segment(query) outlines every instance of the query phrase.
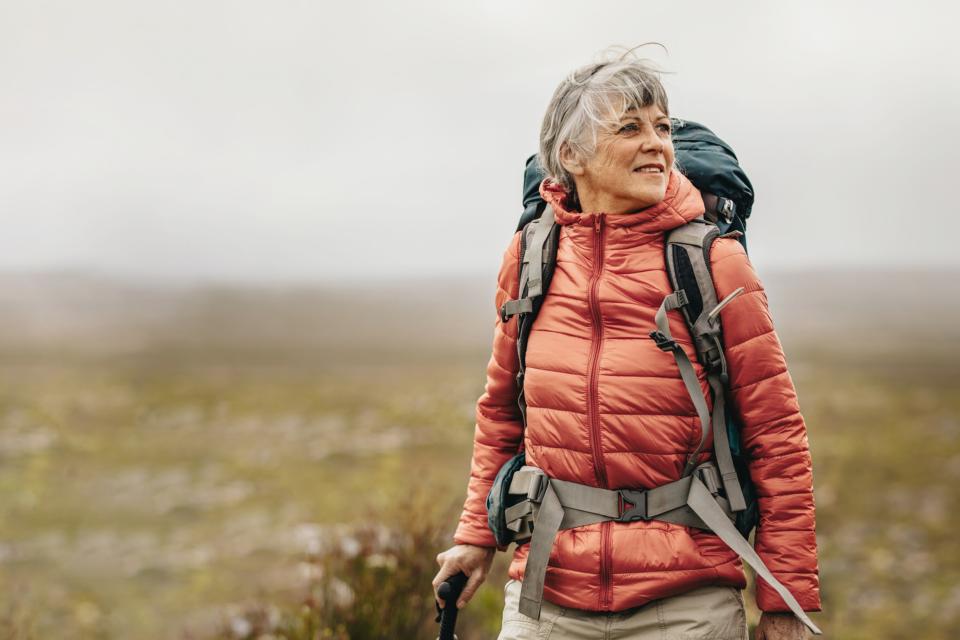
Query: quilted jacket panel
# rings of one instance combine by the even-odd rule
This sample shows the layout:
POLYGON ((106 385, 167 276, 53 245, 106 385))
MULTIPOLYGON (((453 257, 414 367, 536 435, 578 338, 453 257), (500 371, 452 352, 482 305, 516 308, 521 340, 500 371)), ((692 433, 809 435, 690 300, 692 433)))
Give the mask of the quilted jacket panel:
MULTIPOLYGON (((680 478, 685 460, 701 439, 699 420, 671 354, 660 351, 647 334, 655 328, 654 314, 670 288, 664 260, 664 233, 704 213, 700 192, 683 176, 673 170, 663 202, 633 214, 571 212, 562 188, 545 180, 540 189, 561 226, 556 271, 529 338, 525 386, 529 422, 525 434, 517 404, 516 317, 503 324, 497 316, 485 390, 477 403, 474 448, 466 501, 454 539, 456 543, 496 546, 487 524, 485 497, 500 466, 524 445, 528 464, 542 468, 551 477, 609 488, 651 488, 680 478)), ((742 420, 744 443, 752 458, 750 471, 759 493, 760 521, 754 545, 765 562, 807 611, 820 611, 811 460, 804 422, 762 285, 738 241, 721 238, 712 246, 711 266, 719 300, 741 285, 746 291, 721 311, 733 404, 742 420)), ((746 586, 741 560, 716 535, 693 528, 656 521, 598 523, 559 532, 547 569, 544 597, 557 605, 599 611, 619 611, 708 584, 746 586)), ((518 295, 519 232, 506 250, 499 273, 495 307, 518 295)), ((696 353, 680 312, 669 312, 670 331, 696 364, 696 353)), ((778 594, 759 580, 757 600, 761 611, 788 611, 778 594)), ((516 547, 508 573, 522 581, 528 546, 516 547)), ((695 364, 701 386, 709 399, 705 372, 695 364)), ((710 439, 700 459, 712 457, 710 439)))

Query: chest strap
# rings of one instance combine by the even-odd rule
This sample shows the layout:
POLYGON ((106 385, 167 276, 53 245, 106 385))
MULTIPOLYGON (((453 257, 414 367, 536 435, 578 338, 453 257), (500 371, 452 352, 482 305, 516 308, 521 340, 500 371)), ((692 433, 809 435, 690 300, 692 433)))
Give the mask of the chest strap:
POLYGON ((795 615, 815 634, 821 634, 820 630, 810 619, 793 596, 771 573, 749 543, 734 526, 732 513, 726 499, 719 495, 722 484, 715 462, 709 461, 696 467, 693 473, 673 482, 647 490, 620 489, 611 490, 550 478, 538 467, 524 466, 514 474, 509 491, 510 495, 523 496, 524 500, 506 509, 507 528, 516 533, 515 541, 523 542, 529 535, 530 545, 521 588, 519 612, 529 617, 539 620, 547 564, 559 530, 611 520, 621 522, 657 520, 699 528, 713 533, 744 559, 781 597, 795 615))

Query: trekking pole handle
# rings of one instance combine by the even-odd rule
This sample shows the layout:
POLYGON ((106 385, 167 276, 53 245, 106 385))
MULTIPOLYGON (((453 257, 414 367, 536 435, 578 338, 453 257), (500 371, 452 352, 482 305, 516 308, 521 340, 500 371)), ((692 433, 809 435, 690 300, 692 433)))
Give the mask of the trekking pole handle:
POLYGON ((459 572, 450 577, 439 586, 437 591, 439 596, 444 602, 444 607, 439 610, 440 618, 440 629, 438 640, 457 640, 454 634, 458 611, 456 603, 464 588, 468 578, 463 572, 459 572))

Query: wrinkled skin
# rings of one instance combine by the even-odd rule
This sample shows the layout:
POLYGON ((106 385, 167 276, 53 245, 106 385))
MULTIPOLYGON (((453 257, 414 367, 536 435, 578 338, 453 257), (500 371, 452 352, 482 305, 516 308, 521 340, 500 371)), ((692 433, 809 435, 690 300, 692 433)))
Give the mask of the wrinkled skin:
POLYGON ((674 164, 675 154, 671 137, 671 123, 667 114, 654 104, 646 107, 630 109, 608 126, 598 131, 596 152, 589 158, 581 158, 568 145, 561 149, 561 162, 573 177, 583 211, 599 211, 615 213, 636 212, 664 200, 670 171, 674 164), (657 165, 659 172, 649 173, 637 170, 644 165, 657 165))
POLYGON ((439 586, 449 577, 461 571, 468 576, 468 580, 457 603, 457 608, 461 609, 467 604, 485 579, 490 570, 496 549, 491 547, 484 547, 466 544, 458 544, 437 555, 436 559, 440 569, 432 582, 436 601, 442 609, 445 603, 437 593, 439 586))
POLYGON ((754 640, 806 640, 810 635, 805 625, 791 613, 784 613, 764 612, 755 631, 754 640))

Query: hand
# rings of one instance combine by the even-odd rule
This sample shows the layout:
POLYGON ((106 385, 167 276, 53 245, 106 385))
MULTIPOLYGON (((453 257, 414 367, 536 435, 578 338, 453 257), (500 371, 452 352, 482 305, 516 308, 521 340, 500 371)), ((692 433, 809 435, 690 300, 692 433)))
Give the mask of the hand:
POLYGON ((806 640, 809 636, 808 628, 793 614, 788 612, 763 612, 755 632, 754 640, 806 640))
POLYGON ((437 594, 437 589, 449 577, 461 571, 468 576, 468 580, 457 602, 457 608, 461 609, 467 604, 486 577, 491 567, 496 548, 492 547, 483 547, 465 544, 459 544, 437 555, 436 559, 440 568, 432 583, 436 601, 442 609, 445 603, 437 594))

